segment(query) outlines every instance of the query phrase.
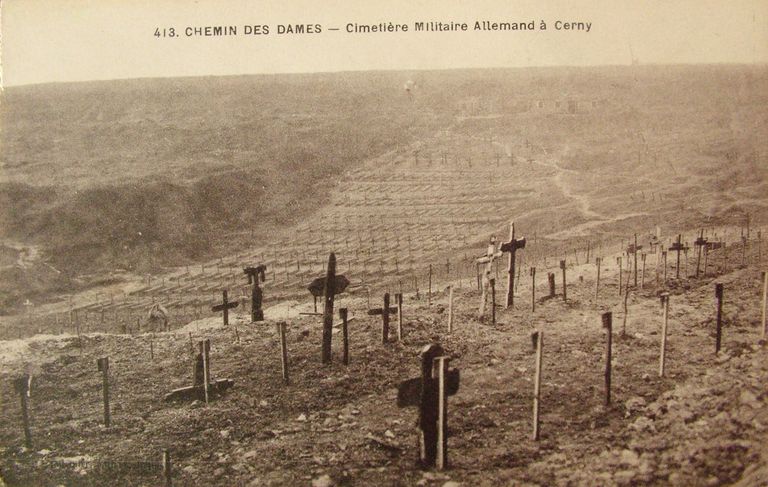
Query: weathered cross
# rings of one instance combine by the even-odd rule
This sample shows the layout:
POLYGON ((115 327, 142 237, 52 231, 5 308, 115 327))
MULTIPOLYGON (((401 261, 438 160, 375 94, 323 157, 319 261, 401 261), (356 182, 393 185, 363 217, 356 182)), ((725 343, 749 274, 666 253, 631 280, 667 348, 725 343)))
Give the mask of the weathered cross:
POLYGON ((233 302, 228 302, 227 290, 223 290, 223 297, 222 304, 212 306, 211 310, 214 312, 223 312, 223 322, 224 326, 228 326, 229 322, 229 310, 237 307, 239 303, 237 301, 233 302))
POLYGON ((368 315, 374 316, 378 315, 382 315, 382 343, 387 343, 389 336, 389 315, 398 311, 398 307, 390 307, 390 297, 389 293, 385 293, 383 299, 383 307, 368 310, 368 315))
POLYGON ((492 236, 491 238, 485 255, 476 259, 476 264, 486 264, 482 277, 482 290, 481 301, 478 313, 480 319, 484 318, 485 309, 488 298, 488 291, 490 284, 490 280, 493 269, 493 264, 496 258, 502 257, 503 253, 497 249, 495 236, 492 236))
POLYGON ((677 252, 676 263, 676 279, 679 279, 680 272, 680 255, 681 251, 687 251, 688 247, 683 245, 681 241, 681 235, 678 233, 677 240, 668 250, 677 252))
POLYGON ((637 240, 637 234, 634 234, 634 243, 628 245, 626 253, 629 255, 633 255, 634 261, 634 284, 636 288, 638 284, 637 281, 638 270, 637 269, 637 259, 638 253, 643 247, 642 245, 638 245, 637 240))
POLYGON ((447 397, 455 395, 459 388, 460 376, 459 370, 453 369, 448 370, 445 364, 447 359, 444 355, 444 349, 438 344, 431 344, 424 347, 421 352, 421 377, 406 380, 399 385, 397 403, 398 407, 404 407, 415 406, 419 407, 419 461, 423 469, 437 465, 439 469, 447 467, 447 397))
POLYGON ((252 303, 251 310, 252 322, 256 322, 265 320, 262 308, 263 296, 263 291, 259 284, 265 280, 265 274, 267 267, 264 263, 255 267, 247 267, 242 270, 248 276, 248 283, 252 285, 252 303))
POLYGON ((209 396, 221 393, 230 388, 234 385, 234 381, 230 379, 211 380, 210 361, 209 357, 210 349, 210 340, 206 339, 198 342, 199 352, 195 359, 193 371, 193 384, 192 386, 175 389, 166 395, 164 401, 185 400, 204 400, 208 402, 209 396))
POLYGON ((699 237, 694 241, 694 245, 696 246, 697 250, 696 276, 698 279, 700 269, 700 265, 702 250, 708 243, 708 239, 704 238, 704 230, 701 228, 699 237))
POLYGON ((526 242, 525 237, 517 239, 515 237, 515 231, 514 222, 511 222, 510 227, 510 234, 509 241, 501 244, 500 248, 501 252, 508 252, 509 254, 506 307, 511 307, 514 303, 514 277, 515 271, 516 251, 525 248, 526 242))

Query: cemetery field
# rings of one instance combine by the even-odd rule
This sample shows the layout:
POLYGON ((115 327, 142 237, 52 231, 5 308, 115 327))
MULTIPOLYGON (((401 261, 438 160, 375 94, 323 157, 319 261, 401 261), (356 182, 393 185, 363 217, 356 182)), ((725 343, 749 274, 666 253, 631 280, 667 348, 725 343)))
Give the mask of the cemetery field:
POLYGON ((0 477, 7 485, 360 485, 678 485, 760 485, 768 482, 768 361, 764 331, 768 152, 768 70, 758 66, 640 66, 626 67, 320 74, 81 83, 10 88, 3 95, 3 158, 0 172, 0 477), (419 407, 447 418, 447 449, 431 468, 419 468, 419 407), (429 377, 421 389, 421 352, 436 342, 444 348, 445 381, 429 377), (341 286, 333 306, 332 361, 323 364, 324 312, 330 282, 341 286), (509 257, 514 259, 514 305, 506 308, 509 257), (342 308, 348 309, 348 365, 344 363, 342 308), (539 438, 534 440, 534 398, 539 397, 539 438), (328 281, 331 253, 339 280, 328 281), (665 343, 663 295, 669 292, 665 343), (209 361, 197 351, 210 339, 209 361), (439 407, 440 386, 448 407, 439 407))
POLYGON ((274 321, 255 323, 236 313, 226 329, 219 318, 206 318, 173 331, 135 335, 94 334, 49 336, 4 342, 2 352, 2 472, 8 485, 158 485, 162 482, 161 451, 170 450, 174 485, 351 485, 443 485, 450 480, 467 485, 715 485, 732 483, 748 473, 753 479, 765 479, 768 412, 764 383, 768 378, 765 343, 760 337, 762 283, 754 244, 744 267, 736 244, 722 273, 710 265, 708 275, 669 281, 670 302, 665 374, 658 377, 662 315, 654 271, 641 278, 643 289, 630 287, 625 328, 615 255, 604 254, 601 285, 595 302, 594 262, 567 267, 567 301, 563 302, 560 276, 554 298, 540 279, 536 310, 531 312, 529 286, 520 286, 514 309, 498 311, 496 325, 476 319, 479 295, 475 287, 454 283, 454 331, 447 333, 447 292, 443 283, 432 296, 405 294, 401 341, 397 341, 395 318, 387 344, 382 343, 381 316, 368 316, 366 299, 340 296, 335 305, 349 308, 349 366, 341 363, 342 345, 339 327, 333 336, 333 362, 320 364, 321 317, 311 316, 290 320, 287 327, 288 385, 282 381, 279 339, 274 321), (419 374, 419 349, 439 340, 460 373, 460 389, 448 399, 448 471, 423 471, 417 467, 416 407, 397 408, 397 384, 419 374), (212 379, 234 379, 234 387, 209 401, 163 402, 164 394, 192 383, 192 341, 211 339, 210 366, 212 379), (531 439, 535 360, 530 332, 543 331, 540 440, 531 439), (33 375, 29 407, 32 449, 25 449, 18 397, 11 380, 26 370, 33 375), (604 311, 613 311, 611 403, 605 406, 605 336, 600 317, 604 311), (102 377, 95 359, 107 356, 110 361, 111 427, 103 427, 102 377), (715 355, 715 282, 724 283, 722 350, 715 355))

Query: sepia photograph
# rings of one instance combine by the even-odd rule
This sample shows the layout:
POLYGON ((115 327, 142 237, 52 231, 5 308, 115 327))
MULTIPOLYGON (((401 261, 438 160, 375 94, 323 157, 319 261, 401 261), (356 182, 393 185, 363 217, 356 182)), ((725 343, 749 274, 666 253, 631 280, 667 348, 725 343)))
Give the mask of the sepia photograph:
POLYGON ((0 5, 0 486, 445 487, 500 486, 768 486, 768 159, 768 3, 762 0, 479 0, 310 1, 306 0, 4 0, 0 5))

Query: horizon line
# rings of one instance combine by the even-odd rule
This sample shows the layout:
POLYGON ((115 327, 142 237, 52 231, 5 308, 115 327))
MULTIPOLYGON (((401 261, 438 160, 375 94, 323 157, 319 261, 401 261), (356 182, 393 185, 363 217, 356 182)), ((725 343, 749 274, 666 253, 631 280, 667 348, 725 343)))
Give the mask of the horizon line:
POLYGON ((68 84, 91 83, 118 81, 165 80, 203 78, 225 78, 259 76, 323 75, 332 74, 359 73, 423 72, 505 70, 546 69, 565 69, 626 68, 634 69, 649 67, 675 67, 696 66, 703 67, 707 66, 734 67, 768 67, 768 62, 682 62, 680 63, 655 63, 621 64, 567 65, 498 66, 476 67, 428 68, 393 68, 316 71, 272 72, 250 73, 212 74, 170 76, 145 76, 114 78, 96 78, 90 79, 32 82, 7 85, 2 82, 2 73, 0 69, 0 92, 10 88, 68 84))

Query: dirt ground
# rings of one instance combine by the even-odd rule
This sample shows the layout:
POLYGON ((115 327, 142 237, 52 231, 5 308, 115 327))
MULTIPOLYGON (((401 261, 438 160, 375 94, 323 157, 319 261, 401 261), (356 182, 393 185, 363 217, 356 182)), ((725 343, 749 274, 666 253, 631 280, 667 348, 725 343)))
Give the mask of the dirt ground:
POLYGON ((567 267, 567 302, 563 302, 560 275, 555 298, 547 298, 546 276, 538 277, 536 311, 531 313, 529 279, 518 289, 514 310, 499 308, 496 326, 477 320, 478 292, 465 286, 455 291, 455 331, 447 333, 447 294, 444 282, 429 304, 426 296, 405 295, 403 340, 381 344, 381 317, 366 315, 366 302, 342 297, 337 304, 350 308, 350 366, 341 364, 341 333, 335 333, 332 365, 320 364, 321 319, 312 315, 288 322, 289 386, 282 382, 279 345, 274 322, 251 324, 238 315, 227 329, 211 318, 168 333, 125 335, 44 336, 3 342, 0 351, 0 458, 5 485, 162 485, 161 451, 170 450, 174 485, 444 485, 690 485, 768 485, 768 351, 760 337, 762 283, 756 254, 742 268, 736 244, 725 273, 669 281, 670 309, 665 377, 658 377, 662 314, 654 274, 648 271, 643 288, 629 290, 626 331, 615 256, 604 255, 599 300, 595 301, 595 263, 567 267), (420 373, 418 353, 425 344, 440 341, 461 373, 460 391, 449 399, 449 470, 438 472, 418 469, 417 409, 396 407, 397 384, 420 373), (235 387, 209 402, 164 403, 163 394, 192 382, 192 342, 210 337, 213 377, 234 379, 235 387), (534 359, 531 332, 544 331, 540 441, 531 439, 534 359), (25 449, 18 395, 11 380, 26 371, 33 374, 30 407, 33 448, 25 449), (604 407, 605 336, 599 315, 613 311, 612 403, 604 407), (102 426, 101 380, 95 359, 109 356, 112 426, 102 426), (725 291, 723 349, 715 355, 715 282, 723 282, 725 291))

